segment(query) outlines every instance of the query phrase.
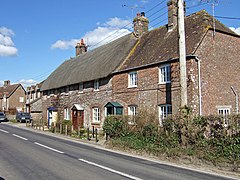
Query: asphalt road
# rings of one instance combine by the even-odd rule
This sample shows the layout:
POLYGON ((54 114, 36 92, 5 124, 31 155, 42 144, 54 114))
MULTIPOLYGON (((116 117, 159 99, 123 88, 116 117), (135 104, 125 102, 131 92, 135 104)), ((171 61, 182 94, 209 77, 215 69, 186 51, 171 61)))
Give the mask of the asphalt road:
POLYGON ((9 180, 41 180, 62 179, 97 180, 115 180, 132 179, 139 180, 143 179, 148 180, 166 180, 170 179, 183 180, 197 180, 201 179, 218 180, 227 179, 229 178, 206 173, 199 172, 187 169, 181 168, 143 159, 120 154, 80 143, 35 132, 11 126, 1 123, 0 126, 0 180, 4 179, 9 180))

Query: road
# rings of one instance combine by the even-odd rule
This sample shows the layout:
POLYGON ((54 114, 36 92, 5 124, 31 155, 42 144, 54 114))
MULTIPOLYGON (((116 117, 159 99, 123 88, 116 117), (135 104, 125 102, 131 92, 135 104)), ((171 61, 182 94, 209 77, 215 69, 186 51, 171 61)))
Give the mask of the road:
POLYGON ((24 180, 28 179, 31 180, 38 179, 36 180, 46 179, 51 180, 60 179, 107 180, 133 179, 138 180, 144 179, 149 180, 166 180, 170 179, 185 180, 198 180, 202 179, 217 180, 228 179, 227 177, 223 177, 206 173, 199 172, 191 170, 147 160, 117 153, 99 148, 89 145, 69 140, 31 131, 1 123, 0 126, 0 179, 13 180, 24 180))

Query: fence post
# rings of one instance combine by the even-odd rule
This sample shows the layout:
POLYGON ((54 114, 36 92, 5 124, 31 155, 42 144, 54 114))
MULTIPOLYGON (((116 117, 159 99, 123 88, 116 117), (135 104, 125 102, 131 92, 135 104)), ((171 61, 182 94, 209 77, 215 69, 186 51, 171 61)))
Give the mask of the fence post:
POLYGON ((60 123, 60 134, 62 134, 62 123, 60 123))
POLYGON ((56 122, 54 122, 54 133, 56 133, 56 122))
POLYGON ((97 139, 98 133, 97 127, 95 130, 96 134, 96 142, 98 142, 98 137, 97 139))
POLYGON ((94 139, 94 133, 95 135, 94 129, 95 129, 93 125, 92 127, 92 136, 94 139))
POLYGON ((87 140, 89 140, 90 142, 89 133, 89 126, 87 129, 87 140))
POLYGON ((69 126, 65 125, 65 134, 67 137, 67 133, 68 127, 69 126))

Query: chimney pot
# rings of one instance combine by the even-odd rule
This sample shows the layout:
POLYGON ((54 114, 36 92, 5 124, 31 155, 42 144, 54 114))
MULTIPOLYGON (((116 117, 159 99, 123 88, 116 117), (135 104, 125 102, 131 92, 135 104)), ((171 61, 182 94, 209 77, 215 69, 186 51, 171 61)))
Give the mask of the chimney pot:
POLYGON ((137 18, 136 16, 133 20, 134 28, 134 32, 133 32, 134 34, 137 38, 142 36, 144 33, 148 32, 148 26, 149 22, 147 18, 145 17, 145 13, 143 12, 140 13, 142 14, 138 13, 137 14, 137 18))
POLYGON ((5 87, 10 85, 10 80, 6 80, 5 82, 4 80, 4 85, 5 87))
POLYGON ((86 52, 87 52, 87 48, 86 44, 85 44, 83 39, 81 39, 80 42, 78 42, 75 48, 76 48, 76 56, 77 56, 86 52))

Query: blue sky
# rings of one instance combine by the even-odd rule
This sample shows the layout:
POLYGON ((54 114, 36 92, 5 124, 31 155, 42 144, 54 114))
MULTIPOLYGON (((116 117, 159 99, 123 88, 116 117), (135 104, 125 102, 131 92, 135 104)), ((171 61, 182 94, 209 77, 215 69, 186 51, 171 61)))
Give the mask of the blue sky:
MULTIPOLYGON (((167 23, 167 0, 89 0, 85 1, 81 0, 1 0, 0 23, 0 65, 1 69, 0 78, 0 85, 2 85, 4 80, 9 80, 13 83, 22 83, 25 87, 39 82, 43 80, 64 61, 75 56, 75 45, 82 37, 88 45, 90 50, 132 31, 132 20, 138 11, 144 11, 149 18, 150 24, 149 25, 151 29, 158 27, 167 23)), ((240 18, 240 0, 216 0, 215 12, 215 16, 232 17, 240 18)), ((211 3, 214 0, 186 0, 187 4, 187 15, 203 9, 207 10, 212 15, 212 8, 211 3)), ((236 20, 221 18, 220 21, 240 34, 240 19, 236 20)))

